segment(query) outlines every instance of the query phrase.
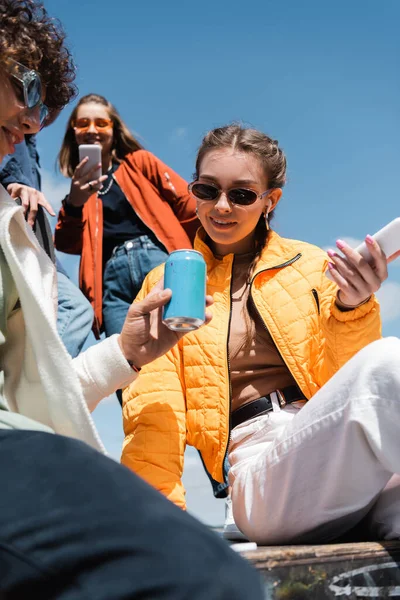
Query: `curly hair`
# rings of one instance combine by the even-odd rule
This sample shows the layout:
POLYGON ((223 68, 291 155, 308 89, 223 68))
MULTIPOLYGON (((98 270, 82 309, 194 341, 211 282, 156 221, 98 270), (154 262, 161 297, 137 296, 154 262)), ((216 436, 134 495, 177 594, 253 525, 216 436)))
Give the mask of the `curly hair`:
POLYGON ((47 12, 42 3, 36 0, 0 0, 0 65, 10 58, 14 59, 28 68, 33 69, 39 73, 46 92, 45 102, 51 115, 56 115, 76 94, 76 88, 74 82, 76 69, 69 49, 65 45, 65 33, 59 21, 49 17, 47 12))

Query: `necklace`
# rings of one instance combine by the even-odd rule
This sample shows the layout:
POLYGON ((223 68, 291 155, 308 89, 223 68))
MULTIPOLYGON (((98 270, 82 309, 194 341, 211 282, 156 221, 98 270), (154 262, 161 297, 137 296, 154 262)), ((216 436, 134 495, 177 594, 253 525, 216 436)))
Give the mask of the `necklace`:
POLYGON ((108 193, 112 186, 114 181, 111 168, 110 168, 108 172, 110 175, 110 180, 106 188, 102 190, 99 190, 97 193, 98 196, 103 196, 108 193))

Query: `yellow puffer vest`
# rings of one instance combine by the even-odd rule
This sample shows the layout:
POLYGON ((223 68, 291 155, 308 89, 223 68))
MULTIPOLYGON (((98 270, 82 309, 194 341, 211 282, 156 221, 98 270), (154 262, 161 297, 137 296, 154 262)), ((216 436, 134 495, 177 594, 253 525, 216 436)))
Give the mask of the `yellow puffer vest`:
MULTIPOLYGON (((184 489, 181 480, 186 442, 200 450, 206 469, 216 481, 223 482, 223 463, 229 442, 230 384, 227 351, 231 299, 230 286, 234 254, 217 261, 203 240, 204 234, 200 229, 194 247, 203 254, 208 266, 208 293, 214 296, 213 318, 210 324, 186 335, 170 352, 142 369, 139 377, 124 392, 124 422, 125 438, 122 456, 123 463, 181 507, 185 507, 184 489)), ((308 400, 327 382, 330 377, 360 349, 381 336, 380 306, 374 296, 359 308, 343 313, 335 306, 336 286, 326 278, 327 256, 321 249, 303 242, 282 238, 271 231, 268 242, 257 265, 251 284, 251 293, 256 307, 284 360, 308 400)), ((138 298, 144 297, 162 276, 164 267, 158 267, 148 275, 138 298)))

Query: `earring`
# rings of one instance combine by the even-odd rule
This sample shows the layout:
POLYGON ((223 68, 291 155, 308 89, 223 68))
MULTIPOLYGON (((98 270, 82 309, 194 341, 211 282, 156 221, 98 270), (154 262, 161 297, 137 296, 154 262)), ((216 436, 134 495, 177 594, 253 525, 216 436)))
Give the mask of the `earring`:
POLYGON ((270 229, 268 215, 269 214, 267 210, 264 215, 265 219, 265 221, 267 232, 270 229))
POLYGON ((195 213, 198 218, 198 209, 196 206, 195 213))

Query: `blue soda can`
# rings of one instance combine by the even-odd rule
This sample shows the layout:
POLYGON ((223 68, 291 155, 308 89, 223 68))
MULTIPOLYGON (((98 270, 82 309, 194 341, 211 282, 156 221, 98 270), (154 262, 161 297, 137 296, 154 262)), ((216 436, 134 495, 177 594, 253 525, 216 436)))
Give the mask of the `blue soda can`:
POLYGON ((164 306, 163 317, 163 323, 173 331, 190 331, 199 328, 205 321, 206 270, 206 265, 202 254, 193 250, 178 250, 171 253, 165 264, 164 287, 172 289, 172 299, 164 306))

